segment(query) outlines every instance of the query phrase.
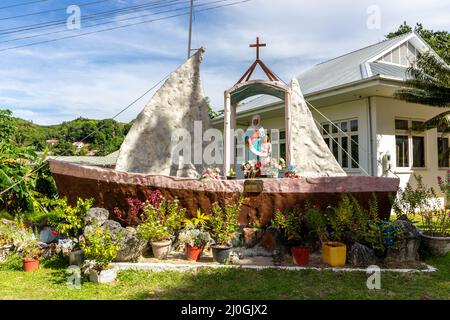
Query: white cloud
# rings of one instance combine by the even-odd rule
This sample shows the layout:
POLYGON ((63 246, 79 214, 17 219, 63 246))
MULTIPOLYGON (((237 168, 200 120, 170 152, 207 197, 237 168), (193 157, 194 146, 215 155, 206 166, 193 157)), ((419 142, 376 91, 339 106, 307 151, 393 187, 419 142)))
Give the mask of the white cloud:
MULTIPOLYGON (((405 19, 411 25, 420 20, 426 28, 450 30, 448 15, 450 7, 449 2, 436 1, 354 1, 254 0, 240 5, 196 14, 194 28, 193 47, 205 46, 207 50, 202 69, 204 91, 212 100, 213 106, 220 108, 223 103, 223 91, 233 85, 254 59, 254 51, 247 46, 258 36, 269 45, 261 51, 263 60, 286 81, 319 62, 382 40, 385 34, 396 29, 405 19), (374 4, 379 5, 381 12, 381 30, 370 30, 366 28, 367 7, 374 4)), ((95 118, 106 118, 112 116, 185 60, 187 45, 187 16, 175 19, 162 21, 99 34, 0 53, 1 62, 0 67, 0 103, 2 107, 9 107, 19 116, 44 124, 55 123, 81 116, 95 118)), ((146 97, 119 119, 127 122, 134 118, 150 97, 146 97)))

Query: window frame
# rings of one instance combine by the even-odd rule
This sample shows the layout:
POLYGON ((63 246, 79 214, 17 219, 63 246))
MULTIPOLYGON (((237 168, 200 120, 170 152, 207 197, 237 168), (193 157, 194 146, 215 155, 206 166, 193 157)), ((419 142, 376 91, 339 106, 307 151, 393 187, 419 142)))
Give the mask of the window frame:
POLYGON ((415 122, 424 122, 424 119, 411 118, 399 117, 394 117, 395 145, 395 154, 396 158, 395 165, 397 171, 427 170, 429 169, 428 166, 429 165, 428 152, 427 134, 425 131, 421 131, 413 130, 412 123, 415 122), (408 167, 403 167, 397 166, 398 160, 397 158, 396 141, 397 136, 408 136, 408 167), (423 152, 424 160, 424 167, 417 167, 413 166, 414 162, 414 148, 413 137, 422 137, 424 142, 423 152), (408 129, 397 129, 395 126, 395 122, 398 120, 403 120, 408 121, 408 129))
POLYGON ((359 149, 360 137, 360 123, 359 118, 350 118, 348 119, 344 119, 328 121, 320 123, 320 131, 325 143, 328 147, 332 155, 334 156, 333 149, 333 142, 336 140, 340 146, 338 148, 338 156, 336 160, 343 169, 345 171, 349 173, 361 173, 362 171, 359 165, 353 168, 353 161, 350 156, 352 155, 352 137, 357 136, 358 138, 357 145, 358 157, 357 162, 360 166, 360 157, 361 154, 359 149), (342 123, 347 123, 347 131, 344 133, 340 130, 338 130, 334 134, 332 128, 334 127, 333 123, 337 125, 341 130, 342 126, 342 123), (346 150, 349 155, 345 154, 342 147, 344 147, 342 141, 343 138, 347 138, 347 146, 346 150), (351 121, 357 121, 357 131, 352 131, 351 121), (345 168, 343 165, 343 160, 344 156, 347 156, 347 165, 345 168), (324 126, 328 125, 329 127, 328 133, 325 131, 324 126), (325 142, 328 138, 328 144, 325 142))
POLYGON ((449 166, 445 167, 441 167, 439 164, 439 139, 447 139, 448 143, 448 147, 450 148, 450 137, 448 132, 444 132, 437 129, 437 135, 436 139, 437 149, 437 164, 438 170, 449 170, 450 168, 450 153, 449 156, 449 166))

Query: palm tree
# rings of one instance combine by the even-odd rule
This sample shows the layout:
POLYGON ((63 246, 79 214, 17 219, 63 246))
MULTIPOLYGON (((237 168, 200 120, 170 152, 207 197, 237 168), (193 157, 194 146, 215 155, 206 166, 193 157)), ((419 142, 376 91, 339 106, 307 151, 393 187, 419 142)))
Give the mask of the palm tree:
MULTIPOLYGON (((430 53, 426 53, 419 57, 415 65, 408 69, 408 74, 409 78, 406 82, 406 88, 398 90, 394 95, 398 98, 409 102, 444 108, 450 108, 450 67, 430 53)), ((426 121, 423 126, 424 131, 434 128, 439 127, 448 129, 450 124, 450 109, 426 121)))

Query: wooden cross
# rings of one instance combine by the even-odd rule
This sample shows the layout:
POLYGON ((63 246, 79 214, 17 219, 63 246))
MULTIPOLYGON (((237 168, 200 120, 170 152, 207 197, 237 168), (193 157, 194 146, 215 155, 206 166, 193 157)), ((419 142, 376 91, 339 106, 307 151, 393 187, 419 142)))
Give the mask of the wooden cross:
POLYGON ((260 43, 260 41, 259 37, 257 37, 256 42, 256 44, 250 44, 251 49, 252 48, 256 48, 256 60, 259 60, 260 54, 260 47, 266 47, 266 44, 264 43, 260 43))

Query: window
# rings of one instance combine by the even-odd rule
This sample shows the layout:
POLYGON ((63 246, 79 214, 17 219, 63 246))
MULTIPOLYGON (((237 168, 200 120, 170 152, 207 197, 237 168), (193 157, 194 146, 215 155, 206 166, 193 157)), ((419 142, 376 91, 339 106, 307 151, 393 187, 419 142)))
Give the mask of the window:
POLYGON ((450 160, 449 138, 447 136, 448 129, 446 125, 442 126, 439 126, 437 131, 438 131, 437 145, 438 147, 438 167, 443 168, 448 168, 450 167, 450 163, 449 158, 450 160))
POLYGON ((409 157, 408 144, 409 146, 408 140, 408 136, 396 136, 396 147, 397 163, 397 167, 409 167, 409 157))
POLYGON ((412 120, 408 119, 395 119, 396 139, 396 166, 400 168, 426 168, 425 143, 425 136, 422 130, 423 126, 423 121, 412 120))
POLYGON ((359 169, 359 137, 358 133, 359 127, 358 119, 352 119, 350 120, 346 120, 330 123, 329 122, 321 124, 323 137, 325 142, 340 165, 345 169, 359 169))
POLYGON ((446 137, 439 137, 437 138, 438 152, 438 166, 441 168, 446 168, 450 167, 449 154, 449 139, 446 137))

